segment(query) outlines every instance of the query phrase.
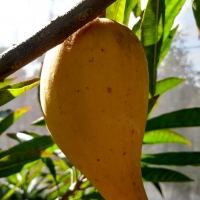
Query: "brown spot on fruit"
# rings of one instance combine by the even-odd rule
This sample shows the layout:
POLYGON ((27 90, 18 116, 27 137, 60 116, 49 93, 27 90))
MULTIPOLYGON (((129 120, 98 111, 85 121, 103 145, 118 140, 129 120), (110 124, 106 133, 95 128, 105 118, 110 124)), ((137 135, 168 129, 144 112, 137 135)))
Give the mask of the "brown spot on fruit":
POLYGON ((113 88, 108 87, 107 90, 108 93, 111 93, 112 89, 113 88))
POLYGON ((134 129, 132 129, 131 133, 134 134, 134 129))
POLYGON ((126 155, 126 152, 123 152, 123 155, 126 155))
POLYGON ((104 52, 104 50, 105 49, 101 48, 101 51, 104 52))
POLYGON ((93 57, 88 61, 90 62, 94 62, 94 57, 93 57))
POLYGON ((100 159, 97 159, 97 161, 100 161, 100 159))

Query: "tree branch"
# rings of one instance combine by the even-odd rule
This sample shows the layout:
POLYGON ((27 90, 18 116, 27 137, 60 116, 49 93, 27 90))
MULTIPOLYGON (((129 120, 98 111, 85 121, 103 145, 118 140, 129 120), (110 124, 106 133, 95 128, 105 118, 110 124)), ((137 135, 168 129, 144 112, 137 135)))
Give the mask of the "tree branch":
POLYGON ((61 200, 67 200, 69 196, 72 196, 70 195, 74 194, 75 191, 80 189, 81 184, 83 183, 84 175, 81 175, 80 177, 75 184, 74 188, 72 190, 68 190, 62 197, 61 200))
POLYGON ((74 32, 83 26, 87 23, 95 18, 102 13, 103 9, 104 10, 116 0, 83 0, 64 15, 60 16, 55 20, 25 41, 19 44, 14 46, 6 51, 0 55, 0 81, 3 81, 6 77, 10 75, 24 66, 40 56, 50 49, 61 43, 74 32))

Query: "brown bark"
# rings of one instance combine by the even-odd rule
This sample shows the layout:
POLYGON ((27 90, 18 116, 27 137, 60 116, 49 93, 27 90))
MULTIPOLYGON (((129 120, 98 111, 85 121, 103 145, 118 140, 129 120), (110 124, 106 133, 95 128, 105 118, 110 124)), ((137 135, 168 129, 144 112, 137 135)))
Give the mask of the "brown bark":
POLYGON ((67 37, 87 23, 95 18, 102 13, 103 9, 104 10, 116 0, 83 0, 64 15, 60 16, 45 27, 29 38, 25 41, 19 44, 14 46, 6 51, 0 55, 0 81, 3 81, 7 77, 24 66, 40 56, 50 49, 63 42, 67 37))

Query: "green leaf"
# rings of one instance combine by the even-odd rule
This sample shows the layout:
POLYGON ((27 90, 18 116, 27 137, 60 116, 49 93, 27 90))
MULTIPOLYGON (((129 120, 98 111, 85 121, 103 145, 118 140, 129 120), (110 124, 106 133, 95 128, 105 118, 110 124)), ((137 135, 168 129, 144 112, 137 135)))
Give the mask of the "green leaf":
POLYGON ((139 39, 140 37, 140 30, 141 20, 142 19, 138 20, 138 22, 134 24, 134 25, 132 29, 132 30, 139 39))
POLYGON ((200 126, 200 108, 187 108, 189 109, 185 109, 172 112, 161 115, 147 120, 146 128, 146 132, 148 131, 155 130, 173 128, 177 128, 192 127, 196 127, 200 126))
POLYGON ((52 158, 47 157, 46 158, 42 158, 42 161, 45 163, 53 177, 56 183, 57 183, 56 177, 56 173, 54 164, 52 160, 50 159, 52 158))
POLYGON ((36 78, 31 80, 25 81, 11 85, 5 87, 1 89, 0 90, 0 106, 1 106, 7 103, 17 97, 23 94, 27 91, 34 87, 35 86, 39 84, 39 78, 36 78))
POLYGON ((117 1, 109 6, 106 10, 106 18, 109 18, 110 19, 118 22, 123 23, 124 18, 124 14, 125 8, 126 0, 117 0, 117 1))
POLYGON ((141 26, 141 42, 143 46, 146 53, 148 63, 149 73, 149 87, 151 95, 154 96, 157 76, 156 78, 157 73, 156 68, 157 70, 157 65, 159 60, 159 56, 163 40, 163 35, 165 23, 164 24, 165 18, 165 1, 161 0, 149 0, 143 16, 143 18, 141 26))
POLYGON ((143 16, 143 18, 141 26, 141 41, 145 50, 148 62, 149 70, 149 81, 150 92, 152 96, 154 96, 156 83, 157 73, 157 68, 162 50, 161 51, 163 43, 169 35, 175 18, 177 16, 186 0, 175 1, 167 0, 149 0, 143 16))
POLYGON ((13 124, 24 114, 31 108, 29 107, 24 107, 19 109, 18 109, 14 111, 7 116, 3 119, 0 122, 0 135, 13 124))
POLYGON ((10 184, 16 185, 19 181, 16 174, 12 174, 14 175, 11 175, 5 178, 6 181, 10 184))
POLYGON ((182 144, 191 145, 191 144, 186 138, 179 134, 173 131, 166 129, 160 129, 162 130, 157 130, 145 132, 144 136, 143 141, 145 144, 152 144, 169 143, 178 143, 182 144))
POLYGON ((81 198, 84 200, 104 200, 104 199, 101 195, 101 194, 95 191, 94 192, 87 195, 85 195, 81 198))
POLYGON ((159 59, 159 63, 158 61, 157 67, 159 67, 161 63, 167 54, 170 48, 174 37, 178 29, 178 24, 175 28, 170 31, 168 36, 164 41, 162 45, 160 54, 159 59))
POLYGON ((143 181, 148 182, 179 182, 183 182, 194 181, 185 175, 176 171, 168 169, 163 168, 143 167, 142 168, 142 175, 143 181))
POLYGON ((133 11, 134 15, 136 18, 141 15, 143 11, 142 11, 141 7, 141 3, 140 0, 139 0, 135 7, 134 6, 133 11))
POLYGON ((18 138, 16 133, 7 133, 6 135, 10 138, 15 140, 20 143, 21 141, 22 143, 22 140, 18 138))
POLYGON ((25 131, 20 131, 20 133, 31 137, 34 138, 41 136, 37 133, 25 131))
POLYGON ((47 157, 46 158, 42 158, 42 161, 45 163, 53 177, 57 187, 57 191, 59 195, 60 198, 60 194, 58 182, 56 176, 56 172, 54 164, 52 160, 50 159, 52 158, 47 157))
MULTIPOLYGON (((59 187, 60 194, 65 194, 66 192, 69 188, 71 184, 71 174, 69 173, 64 173, 66 174, 62 174, 61 178, 63 179, 58 181, 62 183, 60 184, 59 187)), ((57 198, 58 197, 58 193, 57 188, 55 185, 52 189, 52 185, 50 186, 51 190, 49 190, 45 191, 45 199, 51 199, 53 200, 57 198)))
POLYGON ((156 91, 155 95, 161 95, 167 91, 167 90, 172 89, 179 85, 185 81, 186 80, 182 78, 170 77, 171 78, 167 78, 157 82, 156 85, 156 91))
POLYGON ((159 97, 159 95, 152 97, 149 99, 148 106, 148 114, 151 112, 157 101, 159 97))
POLYGON ((31 125, 36 126, 42 126, 42 127, 46 126, 46 124, 44 118, 45 117, 41 117, 31 123, 31 125))
POLYGON ((199 34, 199 36, 198 36, 200 39, 200 1, 198 0, 192 0, 192 8, 196 24, 198 28, 199 34))
POLYGON ((26 141, 36 137, 39 137, 39 134, 25 131, 21 131, 17 133, 7 133, 7 136, 18 141, 19 142, 26 141))
POLYGON ((164 41, 167 38, 169 34, 174 23, 174 21, 177 15, 178 15, 186 1, 186 0, 173 1, 169 0, 165 0, 166 9, 165 16, 166 14, 165 20, 166 18, 165 22, 164 37, 164 41))
POLYGON ((0 111, 0 120, 1 120, 7 116, 11 113, 12 113, 12 110, 10 109, 6 109, 8 110, 0 111))
POLYGON ((141 9, 140 0, 133 0, 135 1, 131 0, 126 0, 125 7, 124 15, 124 19, 123 23, 128 26, 129 20, 130 19, 130 15, 133 9, 135 8, 135 12, 137 9, 137 13, 136 11, 137 15, 141 9))
POLYGON ((156 154, 142 155, 141 158, 141 162, 146 165, 166 165, 183 166, 191 165, 194 166, 200 166, 200 152, 168 152, 166 153, 160 153, 156 154))
POLYGON ((13 185, 15 186, 11 188, 7 191, 6 195, 5 193, 1 199, 2 200, 6 200, 10 199, 11 196, 15 193, 17 188, 19 187, 20 183, 19 181, 16 185, 13 185))
POLYGON ((5 87, 10 84, 10 83, 16 79, 15 76, 14 78, 10 78, 6 79, 2 82, 0 82, 0 89, 5 87))
POLYGON ((53 160, 55 166, 60 170, 64 172, 68 170, 69 168, 69 167, 66 162, 62 159, 57 159, 53 160))
MULTIPOLYGON (((40 160, 35 160, 37 161, 30 162, 24 165, 21 171, 20 170, 20 174, 23 178, 23 185, 24 183, 28 185, 29 183, 29 188, 31 184, 32 190, 35 188, 32 187, 34 183, 31 183, 32 181, 34 182, 34 179, 39 178, 37 177, 44 179, 45 177, 42 172, 45 166, 43 162, 40 160), (27 172, 28 170, 28 174, 27 172)), ((40 182, 42 182, 41 179, 40 182)), ((37 185, 37 182, 36 183, 37 185)))
POLYGON ((54 144, 52 138, 49 136, 41 136, 25 142, 23 142, 5 151, 0 152, 0 177, 5 177, 18 172, 21 170, 24 165, 28 163, 39 159, 42 157, 46 157, 51 156, 49 152, 46 153, 45 149, 50 146, 54 144))
POLYGON ((153 184, 159 192, 163 198, 163 195, 161 187, 159 184, 160 183, 153 183, 153 184))

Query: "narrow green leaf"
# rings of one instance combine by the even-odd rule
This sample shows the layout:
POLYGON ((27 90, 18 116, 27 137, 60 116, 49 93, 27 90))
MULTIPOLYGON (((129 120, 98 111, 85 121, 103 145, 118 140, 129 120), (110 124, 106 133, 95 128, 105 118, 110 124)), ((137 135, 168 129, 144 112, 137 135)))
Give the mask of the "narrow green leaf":
POLYGON ((23 142, 5 151, 0 152, 0 177, 5 177, 18 172, 21 170, 24 165, 28 163, 39 159, 42 157, 46 157, 51 156, 50 153, 45 151, 46 148, 49 147, 54 144, 52 138, 49 136, 41 136, 25 142, 23 142))
POLYGON ((154 95, 156 82, 156 78, 157 72, 156 72, 160 57, 161 56, 159 55, 164 56, 164 54, 162 55, 162 47, 163 43, 169 35, 176 16, 177 16, 186 0, 175 1, 167 0, 149 0, 143 16, 143 18, 141 26, 141 41, 145 50, 148 62, 149 70, 149 77, 150 92, 152 96, 154 95))
POLYGON ((7 133, 6 135, 10 138, 15 140, 20 143, 21 141, 22 143, 22 140, 18 138, 16 133, 7 133))
POLYGON ((150 113, 157 101, 159 97, 159 95, 158 95, 156 96, 155 96, 149 99, 148 106, 148 115, 150 113))
POLYGON ((175 35, 178 29, 178 24, 175 28, 170 31, 168 37, 166 38, 165 39, 162 45, 160 54, 159 59, 159 61, 157 67, 159 67, 161 63, 167 54, 170 48, 175 35))
POLYGON ((101 195, 101 194, 95 191, 94 192, 83 196, 82 199, 85 200, 91 200, 89 199, 94 200, 104 200, 104 199, 101 195))
MULTIPOLYGON (((51 137, 52 136, 45 136, 47 135, 43 136, 37 137, 31 140, 23 142, 23 143, 16 145, 9 149, 4 151, 0 152, 0 159, 4 157, 18 152, 22 152, 28 150, 32 150, 45 149, 53 145, 54 143, 51 137)), ((43 153, 45 156, 45 152, 40 152, 43 153)))
POLYGON ((125 8, 126 0, 117 0, 117 1, 109 6, 106 10, 106 18, 109 18, 110 19, 118 22, 123 23, 124 18, 124 14, 125 8))
POLYGON ((157 130, 145 132, 144 136, 143 141, 145 144, 152 144, 169 143, 178 143, 187 145, 191 145, 191 144, 186 138, 179 134, 175 132, 168 129, 160 129, 162 130, 157 130))
POLYGON ((165 20, 166 18, 165 22, 164 39, 165 40, 168 36, 171 30, 174 23, 174 21, 176 17, 180 12, 182 8, 186 1, 186 0, 173 1, 169 0, 165 0, 166 9, 165 16, 166 14, 165 20))
POLYGON ((52 158, 47 157, 46 158, 42 158, 42 160, 48 168, 54 179, 57 185, 56 173, 54 164, 52 160, 50 159, 52 158))
POLYGON ((141 162, 146 165, 166 165, 183 166, 189 165, 196 166, 200 166, 200 152, 168 152, 166 153, 160 153, 156 154, 142 155, 141 158, 141 162))
POLYGON ((18 141, 19 142, 26 141, 32 139, 36 137, 39 137, 39 134, 25 131, 21 131, 17 133, 7 133, 7 136, 18 141))
POLYGON ((183 182, 194 181, 185 175, 179 172, 172 170, 163 168, 143 167, 142 168, 142 175, 143 181, 148 182, 179 182, 183 182))
POLYGON ((5 178, 6 181, 11 184, 16 185, 19 181, 16 174, 12 174, 14 175, 11 175, 5 178))
POLYGON ((62 159, 56 159, 52 162, 54 162, 54 165, 58 167, 58 169, 64 172, 68 170, 69 168, 69 167, 66 162, 62 159))
MULTIPOLYGON (((124 15, 124 19, 123 23, 128 26, 129 21, 130 17, 130 15, 133 9, 135 8, 135 12, 136 10, 137 9, 139 10, 139 7, 141 11, 141 9, 140 0, 133 0, 135 1, 131 0, 126 0, 124 15)), ((138 14, 139 11, 136 12, 138 14)))
POLYGON ((13 185, 15 186, 11 188, 7 191, 6 195, 5 193, 1 199, 2 200, 6 200, 10 199, 11 196, 15 193, 17 188, 18 188, 21 183, 19 182, 15 185, 13 185))
POLYGON ((45 117, 41 117, 31 123, 31 125, 36 126, 42 126, 42 127, 46 126, 46 124, 44 118, 45 117))
POLYGON ((146 133, 147 131, 163 129, 176 128, 192 127, 196 127, 200 126, 200 108, 187 108, 189 109, 185 109, 172 112, 161 115, 147 120, 146 129, 146 133))
POLYGON ((199 32, 198 36, 200 39, 200 1, 198 0, 192 0, 192 8, 196 24, 198 28, 198 32, 199 32))
POLYGON ((54 164, 52 160, 50 159, 52 158, 47 157, 46 158, 42 158, 42 161, 45 163, 53 177, 57 187, 58 196, 60 197, 61 195, 60 194, 58 182, 56 176, 56 172, 54 164))
POLYGON ((30 136, 34 138, 41 136, 40 135, 40 134, 33 132, 24 131, 20 131, 20 133, 25 135, 30 136))
POLYGON ((13 112, 12 111, 11 109, 6 109, 8 110, 0 111, 0 120, 1 120, 13 112))
POLYGON ((141 26, 141 41, 143 46, 146 53, 148 63, 149 73, 149 87, 151 95, 154 96, 157 76, 157 66, 159 59, 160 52, 163 40, 163 35, 165 23, 165 0, 149 0, 143 16, 143 18, 141 26))
POLYGON ((144 13, 142 22, 141 27, 141 40, 144 47, 147 47, 151 45, 155 45, 162 37, 163 33, 163 20, 165 17, 165 1, 163 0, 157 1, 159 0, 149 0, 147 4, 147 6, 144 13))
POLYGON ((0 106, 1 106, 7 103, 17 97, 23 94, 27 91, 34 87, 35 86, 39 84, 39 80, 40 79, 36 78, 31 80, 25 81, 11 85, 5 87, 1 89, 0 90, 0 106))
POLYGON ((139 0, 135 7, 134 6, 133 10, 134 15, 137 19, 138 15, 139 17, 143 11, 142 12, 141 4, 140 0, 139 0))
POLYGON ((5 87, 10 84, 10 83, 16 79, 15 77, 13 78, 8 78, 6 79, 2 82, 0 82, 0 89, 5 87))
POLYGON ((170 77, 171 78, 167 78, 157 82, 156 85, 156 91, 155 95, 161 95, 166 92, 166 91, 174 88, 179 85, 185 81, 186 80, 182 78, 170 77))
MULTIPOLYGON (((34 188, 32 186, 33 186, 33 185, 32 181, 34 182, 34 179, 38 179, 37 178, 41 179, 40 182, 42 182, 42 179, 46 178, 44 177, 42 172, 45 166, 43 162, 40 160, 35 160, 37 161, 30 162, 24 165, 20 172, 20 175, 22 175, 24 179, 24 182, 26 182, 26 184, 30 186, 29 187, 32 187, 32 191, 34 188), (26 172, 28 171, 29 173, 26 172)), ((37 185, 37 182, 36 183, 37 185)))
POLYGON ((134 24, 134 25, 132 29, 132 30, 139 39, 140 37, 140 30, 141 20, 142 19, 138 20, 138 22, 134 24))
POLYGON ((24 114, 31 108, 29 107, 24 107, 19 109, 18 109, 14 111, 7 116, 3 119, 0 122, 0 135, 13 124, 24 114))
MULTIPOLYGON (((63 183, 59 184, 59 188, 60 194, 65 194, 66 192, 69 188, 71 184, 71 174, 69 173, 62 175, 62 179, 64 180, 60 181, 60 180, 58 181, 63 183)), ((51 184, 49 188, 52 188, 49 190, 45 191, 45 199, 51 199, 53 200, 57 198, 58 196, 58 194, 57 187, 51 184)))
POLYGON ((153 184, 159 192, 163 198, 163 195, 161 187, 159 184, 160 183, 153 183, 153 184))

